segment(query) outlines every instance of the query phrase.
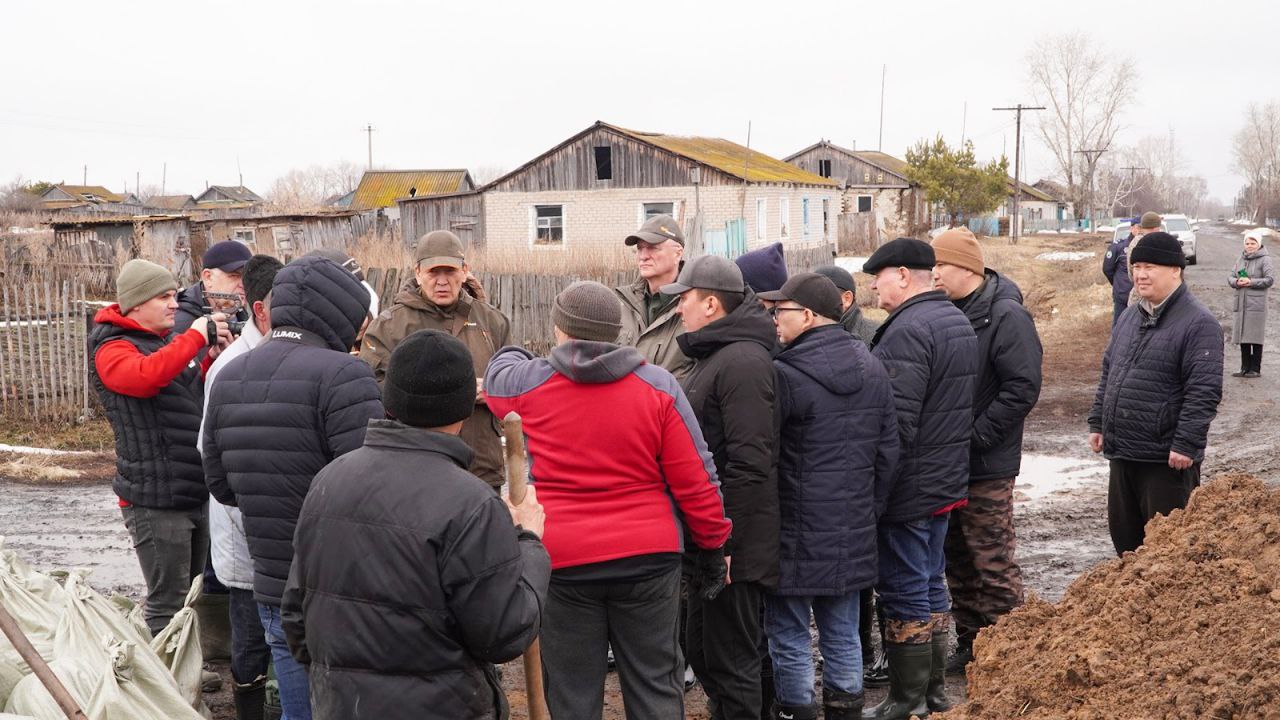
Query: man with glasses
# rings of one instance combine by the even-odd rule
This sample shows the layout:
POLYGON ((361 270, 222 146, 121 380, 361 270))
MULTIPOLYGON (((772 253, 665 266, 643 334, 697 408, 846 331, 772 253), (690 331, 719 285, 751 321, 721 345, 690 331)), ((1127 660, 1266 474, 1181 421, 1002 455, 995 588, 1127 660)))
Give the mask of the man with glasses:
POLYGON ((509 320, 497 309, 470 294, 465 287, 469 271, 462 242, 458 236, 448 230, 437 230, 421 236, 415 250, 414 279, 396 295, 391 305, 370 324, 362 341, 360 357, 370 364, 380 385, 384 380, 391 353, 402 340, 417 331, 427 329, 445 331, 464 342, 471 354, 477 381, 476 411, 463 423, 460 438, 476 452, 469 470, 497 491, 502 487, 504 465, 498 420, 486 405, 481 383, 487 363, 499 349, 511 343, 509 320))
POLYGON ((617 344, 634 347, 650 362, 668 370, 680 381, 692 369, 692 362, 681 350, 675 339, 685 331, 677 310, 678 296, 661 293, 662 286, 676 282, 683 260, 685 241, 681 228, 672 216, 663 214, 650 218, 634 233, 625 239, 625 245, 635 247, 639 278, 631 285, 614 288, 623 305, 623 327, 617 344))

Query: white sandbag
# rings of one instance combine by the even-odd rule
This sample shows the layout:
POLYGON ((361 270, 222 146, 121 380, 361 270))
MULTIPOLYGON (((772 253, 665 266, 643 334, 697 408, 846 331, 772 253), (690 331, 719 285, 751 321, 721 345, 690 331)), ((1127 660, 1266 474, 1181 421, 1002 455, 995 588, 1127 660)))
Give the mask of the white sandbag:
POLYGON ((135 660, 151 655, 150 649, 127 642, 113 644, 108 650, 109 658, 108 664, 102 668, 98 684, 93 691, 85 710, 87 716, 93 720, 136 720, 150 718, 173 720, 203 720, 203 716, 191 707, 169 682, 157 682, 157 678, 134 664, 135 660))
MULTIPOLYGON (((37 677, 32 674, 26 676, 14 689, 4 707, 4 712, 30 716, 38 720, 65 720, 65 715, 37 677)), ((92 668, 84 663, 73 660, 55 660, 49 663, 51 669, 82 709, 92 696, 97 684, 97 679, 92 668)))
MULTIPOLYGON (((52 643, 60 618, 63 593, 52 580, 31 569, 11 551, 0 549, 0 601, 16 621, 19 627, 42 655, 47 658, 52 649, 52 643)), ((4 539, 0 536, 0 545, 4 539)))
POLYGON ((61 605, 63 593, 62 585, 53 578, 34 570, 13 551, 3 549, 4 536, 0 536, 0 573, 6 570, 13 576, 22 579, 29 590, 55 608, 61 605))
POLYGON ((198 613, 195 607, 202 594, 203 576, 195 576, 183 606, 174 616, 166 627, 151 643, 151 647, 169 669, 177 685, 179 692, 195 710, 203 708, 202 687, 203 660, 198 613))
POLYGON ((25 715, 18 715, 0 712, 0 720, 38 720, 38 719, 25 715))
POLYGON ((12 648, 8 645, 7 640, 0 640, 0 708, 3 708, 13 690, 28 672, 26 665, 12 648))
POLYGON ((136 603, 131 599, 118 593, 113 593, 107 600, 117 608, 134 627, 141 636, 149 638, 151 634, 146 622, 142 606, 136 603))

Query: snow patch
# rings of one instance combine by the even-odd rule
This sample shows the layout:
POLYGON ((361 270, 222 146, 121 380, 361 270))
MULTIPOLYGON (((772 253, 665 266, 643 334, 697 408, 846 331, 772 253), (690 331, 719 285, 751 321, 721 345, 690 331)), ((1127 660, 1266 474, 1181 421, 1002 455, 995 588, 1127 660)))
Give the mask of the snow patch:
POLYGON ((1096 252, 1078 251, 1057 251, 1039 254, 1034 258, 1038 260, 1052 262, 1070 262, 1083 260, 1091 258, 1095 256, 1096 252))
POLYGON ((89 455, 96 454, 91 451, 74 451, 22 446, 16 446, 0 443, 0 452, 33 455, 46 455, 50 456, 67 455, 89 455))
POLYGON ((838 257, 834 259, 834 264, 852 274, 855 274, 861 271, 865 263, 870 258, 866 257, 838 257))

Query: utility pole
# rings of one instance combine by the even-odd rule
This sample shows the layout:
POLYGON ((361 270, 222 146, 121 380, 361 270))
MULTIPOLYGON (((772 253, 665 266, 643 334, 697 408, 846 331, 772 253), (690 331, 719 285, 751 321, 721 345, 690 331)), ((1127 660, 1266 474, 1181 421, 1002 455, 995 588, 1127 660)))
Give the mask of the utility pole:
POLYGON ((887 72, 887 63, 882 66, 882 83, 880 103, 880 114, 878 151, 883 151, 883 131, 884 109, 885 85, 885 79, 887 72))
POLYGON ((166 190, 167 176, 167 161, 162 166, 162 180, 161 195, 163 196, 166 190))
POLYGON ((1020 103, 1013 107, 1003 107, 993 108, 993 111, 1014 111, 1016 115, 1014 192, 1012 207, 1012 216, 1010 220, 1010 230, 1011 244, 1017 244, 1020 233, 1020 196, 1022 192, 1020 172, 1021 154, 1021 119, 1023 111, 1032 111, 1045 110, 1044 106, 1027 106, 1020 103))
POLYGON ((965 143, 967 127, 967 100, 964 104, 962 116, 962 134, 960 146, 963 148, 965 143))
POLYGON ((368 154, 367 169, 372 170, 372 132, 375 130, 371 124, 367 124, 367 126, 364 130, 368 136, 368 154))
POLYGON ((1135 173, 1139 170, 1148 170, 1148 168, 1140 166, 1129 166, 1120 169, 1129 171, 1130 177, 1130 185, 1127 193, 1131 202, 1128 204, 1130 217, 1132 216, 1136 210, 1136 206, 1132 203, 1135 186, 1135 173))
POLYGON ((1094 214, 1093 179, 1094 171, 1098 157, 1109 149, 1103 148, 1101 149, 1093 149, 1077 150, 1076 152, 1086 156, 1086 167, 1088 179, 1087 190, 1088 201, 1087 206, 1090 226, 1089 228, 1091 232, 1096 226, 1094 214))
POLYGON ((82 185, 87 186, 87 163, 83 167, 83 174, 82 185))

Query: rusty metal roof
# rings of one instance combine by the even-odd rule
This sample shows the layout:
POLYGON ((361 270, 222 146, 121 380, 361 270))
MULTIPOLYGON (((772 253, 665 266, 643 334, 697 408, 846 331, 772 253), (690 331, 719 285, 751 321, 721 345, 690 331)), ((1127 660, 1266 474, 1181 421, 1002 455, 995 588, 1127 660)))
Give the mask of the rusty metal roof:
POLYGON ((102 201, 111 202, 120 202, 124 199, 123 196, 108 190, 103 186, 71 185, 61 184, 54 187, 66 193, 77 200, 84 200, 86 195, 91 195, 102 201))
POLYGON ((416 197, 455 193, 472 189, 474 185, 466 169, 447 169, 443 170, 409 170, 365 171, 348 207, 353 210, 364 210, 390 207, 396 204, 397 198, 416 197))
POLYGON ((731 176, 753 183, 789 183, 809 185, 836 186, 835 182, 772 157, 722 138, 677 136, 631 130, 603 123, 599 124, 632 138, 713 168, 731 176))

